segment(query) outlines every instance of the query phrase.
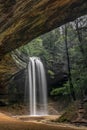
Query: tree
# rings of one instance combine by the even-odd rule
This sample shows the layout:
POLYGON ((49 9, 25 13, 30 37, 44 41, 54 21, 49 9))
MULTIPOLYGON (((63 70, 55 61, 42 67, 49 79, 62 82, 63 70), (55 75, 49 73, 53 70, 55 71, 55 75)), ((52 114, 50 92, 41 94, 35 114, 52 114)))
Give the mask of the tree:
POLYGON ((68 69, 68 75, 70 88, 70 92, 73 100, 76 100, 74 89, 72 81, 72 78, 70 65, 70 61, 68 49, 68 45, 67 34, 67 25, 65 25, 65 43, 66 51, 67 61, 68 67, 67 65, 68 69))

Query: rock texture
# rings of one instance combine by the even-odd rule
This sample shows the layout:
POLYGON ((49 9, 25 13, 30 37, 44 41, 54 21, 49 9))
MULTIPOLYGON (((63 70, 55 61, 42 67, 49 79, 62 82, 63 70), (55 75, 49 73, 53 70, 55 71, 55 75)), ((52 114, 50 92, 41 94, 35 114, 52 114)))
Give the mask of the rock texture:
POLYGON ((87 13, 87 0, 0 0, 0 61, 0 92, 5 91, 5 88, 3 91, 3 87, 7 86, 10 78, 11 78, 12 75, 19 71, 19 70, 14 61, 10 55, 6 55, 4 58, 4 55, 13 50, 27 43, 36 37, 49 31, 68 22, 73 20, 78 17, 87 13))
POLYGON ((7 54, 9 55, 7 55, 4 57, 3 58, 0 62, 0 97, 1 99, 1 95, 5 93, 7 93, 7 88, 9 83, 12 76, 19 71, 19 69, 16 64, 11 55, 7 54))
POLYGON ((21 46, 22 45, 26 44, 34 38, 55 28, 78 17, 87 13, 87 0, 0 0, 0 58, 1 58, 7 53, 21 46))

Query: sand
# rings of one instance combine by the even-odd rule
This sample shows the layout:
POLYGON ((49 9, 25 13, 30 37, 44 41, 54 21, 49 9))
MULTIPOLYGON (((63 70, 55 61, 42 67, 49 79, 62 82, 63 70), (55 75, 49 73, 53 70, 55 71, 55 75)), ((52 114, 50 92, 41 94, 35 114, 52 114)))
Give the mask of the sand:
POLYGON ((27 122, 14 118, 2 113, 0 113, 0 130, 87 130, 87 128, 82 128, 78 127, 80 128, 74 126, 70 126, 61 124, 54 125, 50 124, 37 122, 33 122, 32 120, 30 121, 29 119, 29 122, 27 122))

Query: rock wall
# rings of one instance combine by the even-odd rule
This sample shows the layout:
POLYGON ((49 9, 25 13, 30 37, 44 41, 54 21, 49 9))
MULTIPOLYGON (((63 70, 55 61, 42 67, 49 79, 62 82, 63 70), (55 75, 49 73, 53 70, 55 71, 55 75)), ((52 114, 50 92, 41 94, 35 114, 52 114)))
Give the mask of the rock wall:
POLYGON ((30 41, 36 37, 53 29, 68 22, 73 20, 78 17, 87 13, 87 0, 0 0, 0 58, 1 58, 7 53, 13 50, 18 47, 28 43, 30 41))
POLYGON ((7 87, 9 83, 12 76, 19 71, 19 69, 16 64, 11 55, 9 54, 4 57, 3 58, 0 62, 0 94, 2 94, 6 92, 7 92, 7 87))

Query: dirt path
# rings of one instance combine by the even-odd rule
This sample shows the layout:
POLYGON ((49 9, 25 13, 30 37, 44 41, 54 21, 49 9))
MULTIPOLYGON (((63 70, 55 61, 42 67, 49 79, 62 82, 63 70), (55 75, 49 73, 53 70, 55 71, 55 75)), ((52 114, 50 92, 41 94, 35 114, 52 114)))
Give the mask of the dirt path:
POLYGON ((83 128, 82 129, 75 127, 74 128, 67 126, 63 125, 65 126, 59 125, 51 125, 39 123, 30 122, 26 122, 18 120, 14 118, 8 116, 4 114, 0 113, 0 130, 87 130, 87 129, 83 128))

